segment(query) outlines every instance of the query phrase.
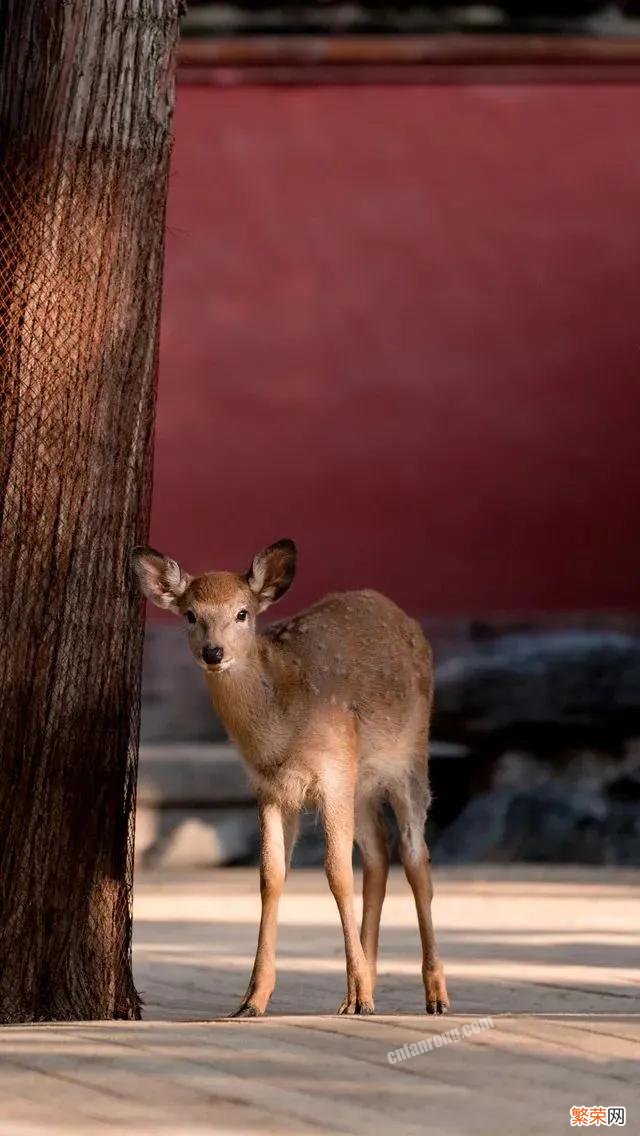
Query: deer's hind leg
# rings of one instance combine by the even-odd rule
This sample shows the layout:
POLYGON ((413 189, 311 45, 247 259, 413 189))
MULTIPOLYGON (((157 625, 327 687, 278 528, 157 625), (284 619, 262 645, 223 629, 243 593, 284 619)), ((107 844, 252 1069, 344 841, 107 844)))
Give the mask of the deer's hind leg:
POLYGON ((389 869, 389 857, 388 836, 381 810, 380 798, 372 796, 362 796, 357 799, 355 836, 361 855, 363 867, 363 910, 360 937, 365 956, 371 972, 372 994, 375 990, 380 920, 384 900, 389 869))
POLYGON ((443 968, 438 952, 433 925, 431 911, 433 888, 429 853, 424 835, 424 830, 430 797, 426 767, 422 758, 421 768, 408 772, 406 778, 390 790, 389 797, 398 822, 400 841, 400 853, 406 876, 414 896, 422 948, 422 975, 424 984, 427 1014, 443 1014, 448 1010, 449 1004, 443 968))

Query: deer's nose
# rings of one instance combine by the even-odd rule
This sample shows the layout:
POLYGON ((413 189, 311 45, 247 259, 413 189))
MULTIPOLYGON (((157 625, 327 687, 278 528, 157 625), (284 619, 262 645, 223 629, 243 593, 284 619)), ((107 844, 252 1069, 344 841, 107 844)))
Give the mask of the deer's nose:
POLYGON ((206 664, 218 664, 223 660, 224 651, 222 647, 218 646, 206 645, 202 650, 202 657, 206 664))

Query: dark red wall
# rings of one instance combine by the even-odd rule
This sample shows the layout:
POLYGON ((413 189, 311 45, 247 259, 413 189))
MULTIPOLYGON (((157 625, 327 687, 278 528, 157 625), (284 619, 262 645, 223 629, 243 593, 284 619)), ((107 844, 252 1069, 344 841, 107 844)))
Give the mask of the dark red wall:
POLYGON ((169 208, 152 541, 193 570, 244 566, 254 548, 286 534, 298 538, 301 554, 296 603, 336 587, 375 585, 418 614, 638 607, 640 468, 638 453, 640 346, 640 87, 522 87, 268 88, 180 88, 169 208))

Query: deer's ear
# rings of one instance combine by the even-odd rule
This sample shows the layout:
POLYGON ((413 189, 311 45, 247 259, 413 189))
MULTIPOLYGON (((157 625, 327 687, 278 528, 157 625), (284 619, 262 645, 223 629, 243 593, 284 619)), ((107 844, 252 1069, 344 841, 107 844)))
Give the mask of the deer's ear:
POLYGON ((132 553, 132 563, 142 593, 158 607, 179 613, 177 601, 189 584, 191 577, 184 573, 176 561, 147 546, 135 547, 132 553))
POLYGON ((282 539, 271 545, 256 555, 246 576, 247 582, 259 601, 259 611, 262 611, 272 603, 281 598, 289 588, 295 575, 297 551, 295 543, 289 539, 282 539))

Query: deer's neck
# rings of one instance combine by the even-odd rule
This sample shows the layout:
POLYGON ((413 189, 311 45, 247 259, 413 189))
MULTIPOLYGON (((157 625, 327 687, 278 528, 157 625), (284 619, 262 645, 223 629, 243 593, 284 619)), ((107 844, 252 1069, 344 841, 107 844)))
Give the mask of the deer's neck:
POLYGON ((213 704, 228 733, 237 743, 247 761, 258 768, 277 762, 285 747, 288 734, 286 700, 282 695, 287 684, 287 667, 281 651, 266 640, 258 638, 254 653, 246 660, 219 674, 208 672, 205 677, 213 704))

